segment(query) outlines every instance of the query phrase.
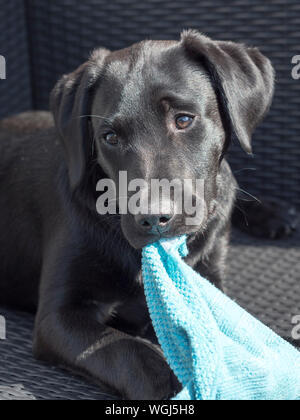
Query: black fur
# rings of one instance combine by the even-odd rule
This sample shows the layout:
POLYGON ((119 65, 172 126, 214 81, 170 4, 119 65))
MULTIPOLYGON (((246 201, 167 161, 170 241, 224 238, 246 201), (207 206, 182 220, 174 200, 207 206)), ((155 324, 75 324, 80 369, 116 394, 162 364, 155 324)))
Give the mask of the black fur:
POLYGON ((73 73, 60 79, 50 99, 57 127, 23 136, 19 116, 1 126, 0 241, 0 304, 8 304, 37 311, 34 344, 34 356, 52 363, 59 363, 90 377, 127 399, 160 399, 168 397, 178 390, 178 383, 162 356, 153 331, 146 306, 141 275, 141 246, 158 238, 140 231, 133 216, 99 216, 96 211, 96 182, 106 176, 116 181, 119 170, 128 170, 129 179, 197 178, 205 179, 205 219, 200 226, 187 227, 179 217, 173 218, 166 236, 188 233, 190 253, 187 262, 216 285, 222 287, 230 228, 230 219, 235 197, 236 182, 224 157, 231 135, 235 133, 246 150, 250 153, 252 132, 268 109, 272 98, 274 74, 270 62, 255 49, 227 42, 215 42, 191 30, 183 34, 180 42, 146 41, 124 50, 111 53, 102 49, 95 52, 89 61, 73 73), (187 112, 195 116, 192 126, 185 131, 178 131, 173 127, 176 114, 187 112), (118 147, 108 146, 102 139, 104 132, 113 128, 121 139, 118 147))

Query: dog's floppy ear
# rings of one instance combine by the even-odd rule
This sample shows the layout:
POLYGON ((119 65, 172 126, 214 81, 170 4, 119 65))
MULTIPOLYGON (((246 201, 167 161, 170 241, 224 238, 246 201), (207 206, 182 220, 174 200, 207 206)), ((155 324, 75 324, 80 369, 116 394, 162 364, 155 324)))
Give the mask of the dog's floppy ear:
POLYGON ((50 107, 54 115, 55 122, 65 150, 68 167, 70 183, 71 188, 74 189, 79 185, 85 171, 87 162, 92 149, 89 126, 89 117, 86 117, 91 114, 91 101, 93 88, 100 76, 105 57, 111 52, 105 49, 98 49, 92 55, 89 61, 85 63, 72 73, 64 76, 60 79, 51 93, 50 102, 50 107))
POLYGON ((249 48, 241 44, 230 42, 214 41, 196 31, 185 31, 182 35, 181 41, 188 54, 203 64, 210 76, 217 94, 220 103, 222 116, 225 121, 226 128, 230 131, 230 136, 234 133, 237 137, 245 151, 252 153, 251 138, 256 127, 268 111, 272 101, 274 89, 274 70, 270 61, 255 48, 249 48))

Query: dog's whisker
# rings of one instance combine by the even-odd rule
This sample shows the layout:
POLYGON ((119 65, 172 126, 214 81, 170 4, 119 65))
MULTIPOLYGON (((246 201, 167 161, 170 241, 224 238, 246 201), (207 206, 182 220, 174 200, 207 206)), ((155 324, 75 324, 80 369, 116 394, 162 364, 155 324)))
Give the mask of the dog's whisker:
POLYGON ((92 156, 94 156, 95 150, 96 140, 96 136, 93 136, 92 143, 92 147, 91 145, 92 151, 91 157, 92 156))
POLYGON ((249 224, 246 212, 240 207, 236 204, 235 203, 235 208, 236 208, 243 214, 245 221, 247 227, 249 227, 249 224))
POLYGON ((245 198, 240 198, 239 196, 238 201, 242 201, 247 203, 252 202, 253 202, 253 199, 247 198, 249 199, 245 198))
POLYGON ((249 170, 250 171, 255 171, 258 169, 256 168, 243 168, 236 171, 233 171, 234 174, 237 174, 242 172, 245 171, 249 170))
POLYGON ((244 190, 240 188, 238 188, 236 187, 235 189, 247 195, 252 198, 260 204, 262 204, 260 200, 256 197, 244 190))
POLYGON ((88 118, 95 118, 102 119, 108 121, 110 121, 105 117, 97 115, 82 115, 77 117, 73 118, 75 119, 88 118))

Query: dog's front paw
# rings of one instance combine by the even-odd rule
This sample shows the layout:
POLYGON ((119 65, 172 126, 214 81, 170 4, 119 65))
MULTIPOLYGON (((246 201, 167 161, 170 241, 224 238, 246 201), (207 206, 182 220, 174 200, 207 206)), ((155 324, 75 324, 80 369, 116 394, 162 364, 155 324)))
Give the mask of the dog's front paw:
POLYGON ((281 239, 290 236, 297 228, 299 224, 299 214, 296 209, 296 208, 282 201, 276 200, 266 200, 262 202, 238 202, 238 208, 241 210, 236 210, 233 218, 234 224, 242 230, 256 237, 268 239, 281 239))
POLYGON ((130 382, 130 387, 128 387, 125 398, 132 400, 165 400, 170 399, 176 395, 181 391, 182 387, 177 378, 167 363, 159 346, 148 343, 144 344, 141 342, 136 346, 137 366, 136 374, 132 375, 130 382))

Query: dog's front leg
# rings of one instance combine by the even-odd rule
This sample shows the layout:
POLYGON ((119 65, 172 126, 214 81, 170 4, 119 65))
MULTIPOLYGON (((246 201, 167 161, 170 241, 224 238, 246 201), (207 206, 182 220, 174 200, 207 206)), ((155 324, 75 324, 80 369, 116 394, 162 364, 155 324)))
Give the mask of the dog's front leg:
POLYGON ((44 268, 41 287, 39 309, 36 319, 34 345, 34 354, 39 359, 68 367, 73 371, 86 375, 126 399, 166 399, 178 391, 178 382, 165 360, 160 348, 146 339, 132 336, 106 325, 111 308, 108 296, 103 295, 103 304, 96 308, 86 300, 86 293, 96 294, 92 287, 93 283, 101 286, 101 273, 97 272, 94 279, 90 279, 93 271, 86 265, 84 269, 87 274, 85 278, 75 262, 75 268, 72 263, 66 264, 61 272, 62 266, 58 262, 62 260, 66 263, 66 255, 58 257, 56 249, 44 268))
POLYGON ((147 399, 162 399, 170 397, 176 390, 178 385, 159 348, 146 340, 135 338, 119 331, 99 324, 87 310, 71 308, 62 308, 59 312, 51 314, 44 319, 37 319, 34 344, 34 353, 37 358, 53 363, 63 365, 86 375, 115 392, 122 398, 134 400, 147 399))

